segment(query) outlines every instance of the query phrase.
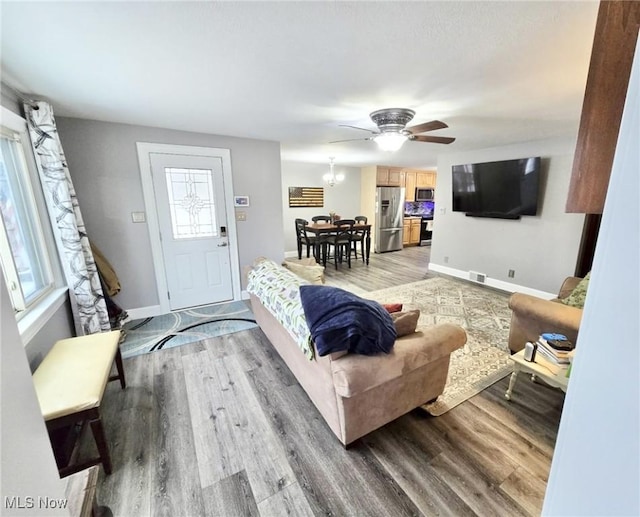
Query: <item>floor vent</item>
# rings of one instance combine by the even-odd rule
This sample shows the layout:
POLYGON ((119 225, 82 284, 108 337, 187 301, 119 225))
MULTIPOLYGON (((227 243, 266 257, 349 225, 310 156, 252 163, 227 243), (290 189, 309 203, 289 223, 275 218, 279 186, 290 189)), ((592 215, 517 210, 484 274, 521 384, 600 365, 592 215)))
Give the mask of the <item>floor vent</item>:
POLYGON ((486 278, 485 274, 473 271, 469 271, 469 279, 476 282, 481 283, 485 283, 486 278))

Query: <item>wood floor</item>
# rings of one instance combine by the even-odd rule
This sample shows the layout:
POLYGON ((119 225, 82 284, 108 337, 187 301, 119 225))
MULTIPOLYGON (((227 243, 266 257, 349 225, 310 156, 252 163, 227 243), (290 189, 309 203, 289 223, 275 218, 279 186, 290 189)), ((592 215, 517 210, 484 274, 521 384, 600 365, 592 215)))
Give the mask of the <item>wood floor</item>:
POLYGON ((378 254, 371 252, 370 257, 370 263, 367 267, 358 254, 358 260, 352 257, 350 270, 346 263, 339 264, 337 271, 333 263, 328 263, 325 271, 326 283, 347 289, 357 293, 377 290, 413 282, 437 276, 437 274, 428 272, 428 268, 431 246, 415 246, 405 248, 399 251, 378 254))
MULTIPOLYGON (((107 436, 112 454, 114 472, 108 477, 101 470, 97 496, 99 504, 109 506, 115 516, 269 516, 534 515, 539 516, 564 397, 561 392, 522 378, 516 386, 511 403, 504 400, 507 378, 436 419, 417 409, 361 439, 345 451, 259 328, 245 331, 125 360, 128 387, 124 392, 114 383, 109 384, 103 405, 107 436)), ((353 265, 352 270, 326 271, 332 285, 352 285, 364 290, 373 290, 427 278, 428 247, 424 247, 373 256, 369 267, 353 265)))

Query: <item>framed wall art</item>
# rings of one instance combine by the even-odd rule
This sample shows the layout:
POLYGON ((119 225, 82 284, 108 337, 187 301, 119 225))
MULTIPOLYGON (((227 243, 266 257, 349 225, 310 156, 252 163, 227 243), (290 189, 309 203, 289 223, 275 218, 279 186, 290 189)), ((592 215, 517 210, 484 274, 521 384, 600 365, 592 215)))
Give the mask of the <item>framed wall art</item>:
POLYGON ((289 207, 324 207, 324 187, 289 187, 289 207))

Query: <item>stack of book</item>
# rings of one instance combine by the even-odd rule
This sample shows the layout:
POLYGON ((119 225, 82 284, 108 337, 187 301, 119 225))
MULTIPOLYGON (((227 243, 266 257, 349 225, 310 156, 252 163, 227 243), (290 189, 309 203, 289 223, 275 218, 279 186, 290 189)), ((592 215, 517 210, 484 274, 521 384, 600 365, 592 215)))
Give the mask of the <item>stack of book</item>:
POLYGON ((574 346, 564 335, 547 333, 540 335, 537 341, 537 360, 555 374, 568 367, 573 353, 574 346))

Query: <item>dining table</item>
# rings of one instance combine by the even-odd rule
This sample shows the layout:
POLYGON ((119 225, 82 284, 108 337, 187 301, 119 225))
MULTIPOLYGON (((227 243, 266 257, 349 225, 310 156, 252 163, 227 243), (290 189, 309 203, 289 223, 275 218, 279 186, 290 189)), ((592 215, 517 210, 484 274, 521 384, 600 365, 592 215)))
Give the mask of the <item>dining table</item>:
MULTIPOLYGON (((327 235, 335 234, 338 230, 339 227, 332 223, 320 222, 312 222, 305 225, 305 230, 317 237, 327 235)), ((359 230, 365 230, 365 236, 364 240, 365 248, 365 262, 368 266, 369 263, 371 239, 370 232, 371 234, 371 224, 357 223, 352 228, 359 230)), ((320 255, 321 239, 316 239, 314 254, 314 256, 319 257, 320 255)))

